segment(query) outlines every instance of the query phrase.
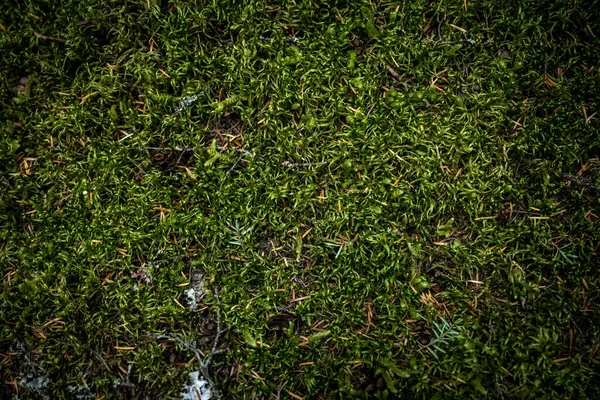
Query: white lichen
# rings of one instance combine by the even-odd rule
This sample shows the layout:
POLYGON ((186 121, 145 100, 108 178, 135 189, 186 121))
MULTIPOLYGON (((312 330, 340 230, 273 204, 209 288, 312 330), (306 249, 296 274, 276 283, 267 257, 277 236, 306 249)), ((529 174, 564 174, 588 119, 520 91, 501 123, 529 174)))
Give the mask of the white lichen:
POLYGON ((185 292, 187 303, 189 306, 191 310, 196 310, 198 306, 197 296, 196 295, 196 291, 192 288, 189 289, 185 291, 185 292))
POLYGON ((213 396, 211 391, 209 387, 209 383, 201 376, 199 371, 195 371, 188 374, 188 379, 189 383, 184 384, 183 390, 180 394, 182 400, 210 400, 213 396))
POLYGON ((195 102, 197 101, 198 97, 199 96, 193 95, 191 96, 186 96, 183 98, 181 100, 175 111, 178 113, 189 107, 195 102))
POLYGON ((18 383, 19 387, 25 389, 38 396, 44 399, 48 399, 47 392, 49 381, 46 377, 40 376, 36 376, 29 374, 22 378, 18 383))
POLYGON ((74 386, 76 385, 68 385, 67 389, 73 397, 70 397, 79 400, 88 400, 95 399, 96 395, 90 391, 91 390, 87 387, 82 385, 74 386))
POLYGON ((204 283, 204 275, 202 271, 198 270, 193 270, 191 276, 191 287, 184 292, 187 304, 192 311, 196 310, 200 301, 205 297, 206 291, 204 283))

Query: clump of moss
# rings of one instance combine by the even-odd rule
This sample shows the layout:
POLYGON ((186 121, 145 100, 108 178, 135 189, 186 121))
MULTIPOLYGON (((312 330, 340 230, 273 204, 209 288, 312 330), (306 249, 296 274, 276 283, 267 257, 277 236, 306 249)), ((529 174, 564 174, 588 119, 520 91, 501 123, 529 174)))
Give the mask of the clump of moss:
POLYGON ((0 274, 0 332, 1 378, 21 399, 38 395, 19 383, 28 376, 44 378, 48 397, 61 398, 77 394, 111 398, 179 398, 190 373, 198 369, 194 355, 215 353, 209 373, 224 398, 288 396, 296 398, 360 397, 596 397, 598 374, 598 260, 600 248, 599 73, 600 28, 597 1, 440 2, 362 2, 174 1, 63 1, 60 5, 31 0, 0 6, 0 274), (228 330, 214 348, 221 325, 228 330), (195 292, 196 308, 188 300, 191 288, 195 292))

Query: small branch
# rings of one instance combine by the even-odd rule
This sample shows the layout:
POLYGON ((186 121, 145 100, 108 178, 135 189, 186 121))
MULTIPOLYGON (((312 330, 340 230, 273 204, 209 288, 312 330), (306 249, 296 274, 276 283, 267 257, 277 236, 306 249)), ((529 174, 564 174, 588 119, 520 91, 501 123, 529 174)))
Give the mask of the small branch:
POLYGON ((597 192, 598 193, 600 193, 600 188, 582 180, 576 178, 570 175, 565 173, 561 173, 560 176, 561 177, 566 180, 572 182, 577 185, 597 192))
POLYGON ((243 153, 227 172, 221 183, 220 187, 219 185, 219 190, 222 188, 226 180, 229 175, 235 168, 239 162, 243 159, 244 155, 243 153))
MULTIPOLYGON (((159 151, 165 152, 167 151, 171 151, 190 152, 194 152, 196 149, 196 147, 184 148, 177 146, 173 148, 169 147, 145 147, 146 150, 159 151)), ((255 153, 241 148, 220 146, 217 146, 217 149, 220 150, 232 149, 235 151, 243 153, 251 157, 255 157, 256 155, 255 153)))
POLYGON ((188 148, 181 148, 178 146, 174 147, 176 148, 164 147, 145 147, 146 150, 159 151, 176 151, 187 152, 191 152, 195 151, 196 147, 188 148))
POLYGON ((52 41, 54 42, 63 44, 66 43, 66 40, 59 38, 52 37, 46 36, 34 31, 35 32, 33 32, 36 37, 43 40, 52 41))
POLYGON ((577 329, 578 331, 579 329, 580 334, 583 334, 582 330, 580 328, 575 321, 571 316, 571 314, 569 314, 568 317, 577 329))
POLYGON ((319 163, 293 163, 289 161, 283 161, 281 165, 285 167, 291 168, 295 168, 308 167, 315 165, 322 165, 327 164, 327 162, 319 163))
MULTIPOLYGON (((251 157, 255 157, 256 155, 255 153, 244 149, 238 148, 234 148, 235 151, 242 152, 242 153, 251 157)), ((221 149, 223 148, 218 148, 221 149)))
POLYGON ((100 353, 94 350, 92 350, 93 353, 96 357, 104 366, 107 370, 107 371, 112 372, 106 361, 100 354, 100 353))
POLYGON ((213 355, 223 352, 223 350, 217 350, 218 344, 219 339, 221 334, 225 332, 221 327, 220 302, 218 297, 218 293, 215 289, 214 294, 217 304, 216 314, 217 332, 212 347, 211 352, 206 359, 202 364, 207 368, 212 359, 213 355))
POLYGON ((390 64, 386 63, 385 64, 385 65, 388 70, 393 77, 398 81, 404 83, 403 80, 404 82, 403 76, 400 75, 390 64))
POLYGON ((408 87, 408 82, 412 80, 413 78, 406 79, 404 76, 399 74, 389 63, 385 62, 385 66, 394 79, 406 87, 408 87))
POLYGON ((221 398, 213 380, 210 376, 209 368, 213 358, 213 356, 224 352, 224 350, 216 348, 218 347, 220 336, 227 330, 221 328, 220 302, 218 296, 218 294, 215 290, 214 294, 217 302, 216 319, 217 330, 211 351, 203 360, 203 358, 199 351, 195 346, 195 341, 191 344, 186 342, 175 334, 160 335, 156 338, 160 339, 163 338, 172 339, 178 342, 186 349, 193 353, 198 361, 201 374, 208 384, 208 388, 213 398, 218 400, 221 398))

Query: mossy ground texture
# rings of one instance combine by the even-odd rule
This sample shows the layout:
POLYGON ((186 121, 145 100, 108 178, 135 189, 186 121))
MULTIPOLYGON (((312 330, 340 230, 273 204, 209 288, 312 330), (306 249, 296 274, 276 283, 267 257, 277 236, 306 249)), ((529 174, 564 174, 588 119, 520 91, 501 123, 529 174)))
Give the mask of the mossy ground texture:
POLYGON ((193 350, 203 358, 216 351, 207 370, 223 399, 426 398, 600 398, 600 274, 600 2, 579 0, 451 1, 316 1, 4 0, 0 5, 0 358, 3 397, 34 398, 180 398, 189 373, 200 369, 193 350))

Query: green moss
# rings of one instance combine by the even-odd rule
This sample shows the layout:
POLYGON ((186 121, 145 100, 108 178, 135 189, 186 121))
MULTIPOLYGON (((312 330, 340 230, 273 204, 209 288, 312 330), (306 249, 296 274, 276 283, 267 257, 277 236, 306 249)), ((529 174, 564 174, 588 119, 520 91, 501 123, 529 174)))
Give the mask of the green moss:
MULTIPOLYGON (((598 378, 598 273, 600 233, 598 111, 600 104, 598 1, 438 2, 316 2, 68 1, 57 4, 39 1, 13 2, 0 8, 0 257, 0 344, 2 381, 43 378, 52 399, 84 394, 108 398, 178 398, 189 373, 199 368, 192 352, 160 335, 174 335, 210 354, 217 329, 217 310, 225 333, 211 367, 212 377, 225 399, 296 395, 306 398, 502 397, 595 398, 598 378), (200 270, 210 291, 195 311, 189 310, 185 293, 200 270)), ((40 396, 23 386, 19 398, 40 396)))

